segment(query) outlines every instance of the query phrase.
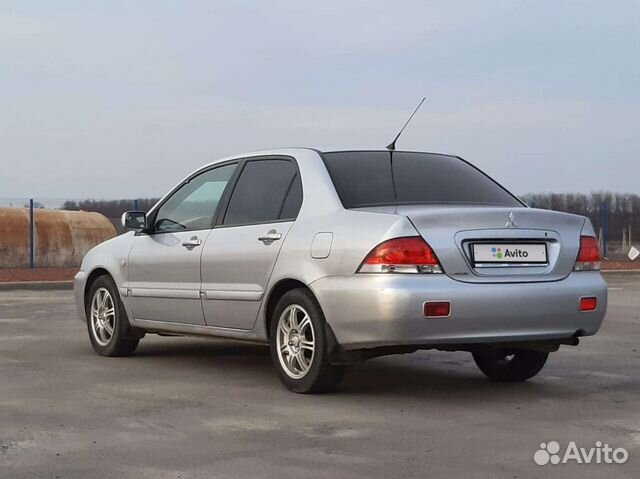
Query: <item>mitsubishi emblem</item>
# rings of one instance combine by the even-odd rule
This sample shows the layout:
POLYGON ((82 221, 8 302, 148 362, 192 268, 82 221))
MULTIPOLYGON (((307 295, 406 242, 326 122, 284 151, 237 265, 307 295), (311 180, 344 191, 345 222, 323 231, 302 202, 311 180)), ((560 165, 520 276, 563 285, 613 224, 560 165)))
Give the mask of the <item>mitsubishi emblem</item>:
POLYGON ((507 222, 505 224, 506 227, 509 228, 513 228, 517 227, 517 226, 514 220, 515 217, 513 212, 510 212, 507 222))

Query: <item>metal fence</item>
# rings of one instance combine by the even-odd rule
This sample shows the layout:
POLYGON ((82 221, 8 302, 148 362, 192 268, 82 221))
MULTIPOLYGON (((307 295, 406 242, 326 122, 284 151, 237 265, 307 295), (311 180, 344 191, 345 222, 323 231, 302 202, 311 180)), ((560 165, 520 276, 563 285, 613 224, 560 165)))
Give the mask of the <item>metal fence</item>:
POLYGON ((611 225, 612 215, 610 205, 606 202, 600 203, 599 208, 595 211, 591 210, 575 212, 568 209, 555 208, 551 208, 547 205, 539 205, 532 201, 528 201, 529 206, 536 208, 554 209, 583 215, 588 217, 593 224, 600 246, 603 257, 608 258, 621 259, 626 256, 629 249, 633 244, 633 236, 632 232, 636 232, 631 223, 637 222, 638 215, 637 214, 626 220, 626 222, 617 220, 615 225, 611 225))

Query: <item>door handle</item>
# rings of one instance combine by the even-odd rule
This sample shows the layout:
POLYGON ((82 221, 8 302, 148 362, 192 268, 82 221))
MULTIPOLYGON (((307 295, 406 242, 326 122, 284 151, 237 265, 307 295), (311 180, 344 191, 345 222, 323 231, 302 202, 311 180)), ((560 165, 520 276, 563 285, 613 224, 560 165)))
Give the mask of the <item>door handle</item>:
POLYGON ((182 242, 182 246, 188 249, 189 250, 191 250, 196 247, 201 245, 203 241, 199 239, 195 236, 193 236, 190 240, 184 241, 182 242))
POLYGON ((273 243, 273 242, 281 239, 282 235, 282 234, 277 232, 277 231, 273 229, 268 231, 262 235, 258 237, 258 240, 262 242, 266 245, 273 243))

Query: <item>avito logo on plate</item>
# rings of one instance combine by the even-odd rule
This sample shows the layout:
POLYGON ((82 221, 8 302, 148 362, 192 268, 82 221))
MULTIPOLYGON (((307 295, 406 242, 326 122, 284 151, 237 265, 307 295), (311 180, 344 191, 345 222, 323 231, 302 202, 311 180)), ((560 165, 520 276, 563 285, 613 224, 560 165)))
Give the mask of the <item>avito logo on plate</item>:
POLYGON ((491 251, 492 251, 494 258, 502 259, 503 258, 527 258, 529 255, 528 251, 519 249, 518 248, 510 250, 509 248, 505 248, 504 252, 501 247, 492 247, 491 251))

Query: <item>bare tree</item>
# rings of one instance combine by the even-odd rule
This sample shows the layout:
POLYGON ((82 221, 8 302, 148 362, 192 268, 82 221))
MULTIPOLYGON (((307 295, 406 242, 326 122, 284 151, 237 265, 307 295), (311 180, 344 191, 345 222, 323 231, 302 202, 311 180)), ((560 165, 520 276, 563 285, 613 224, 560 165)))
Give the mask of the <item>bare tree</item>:
POLYGON ((558 194, 554 193, 538 194, 529 194, 522 196, 523 200, 532 207, 555 210, 578 214, 589 217, 597 232, 602 228, 606 215, 608 222, 608 239, 616 241, 620 239, 623 228, 629 228, 640 233, 640 196, 633 194, 625 194, 606 192, 593 192, 588 195, 582 194, 558 194))

